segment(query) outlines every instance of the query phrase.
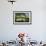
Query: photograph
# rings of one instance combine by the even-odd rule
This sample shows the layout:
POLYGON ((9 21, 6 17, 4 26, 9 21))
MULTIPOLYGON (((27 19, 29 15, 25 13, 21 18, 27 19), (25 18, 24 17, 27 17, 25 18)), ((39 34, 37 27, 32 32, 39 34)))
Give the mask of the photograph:
POLYGON ((32 12, 30 11, 14 11, 13 14, 13 24, 32 24, 32 12))
POLYGON ((46 46, 46 0, 0 0, 0 46, 46 46))

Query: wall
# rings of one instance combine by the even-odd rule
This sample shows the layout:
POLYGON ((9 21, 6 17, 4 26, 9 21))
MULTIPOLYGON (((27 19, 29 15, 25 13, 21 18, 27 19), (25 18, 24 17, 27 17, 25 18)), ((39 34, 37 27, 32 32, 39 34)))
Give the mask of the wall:
POLYGON ((44 9, 43 5, 44 7, 43 2, 42 0, 17 0, 13 5, 9 2, 6 0, 0 0, 0 40, 12 40, 10 39, 15 40, 15 38, 16 38, 18 33, 21 32, 23 32, 31 34, 31 38, 34 40, 40 41, 41 40, 45 40, 46 38, 44 38, 45 36, 43 35, 46 35, 46 34, 44 34, 46 31, 45 32, 46 28, 43 27, 46 27, 45 24, 45 20, 46 18, 43 18, 46 17, 43 12, 45 12, 44 9), (14 25, 13 22, 13 11, 32 11, 32 25, 14 25), (44 15, 45 16, 43 16, 43 15, 44 15))

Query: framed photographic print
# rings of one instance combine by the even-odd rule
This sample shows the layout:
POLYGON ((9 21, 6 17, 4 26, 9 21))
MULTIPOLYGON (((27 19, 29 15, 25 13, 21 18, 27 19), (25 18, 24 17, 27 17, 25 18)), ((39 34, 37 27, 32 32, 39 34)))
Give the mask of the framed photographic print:
POLYGON ((32 12, 30 11, 13 11, 13 24, 18 25, 25 25, 32 24, 32 12))

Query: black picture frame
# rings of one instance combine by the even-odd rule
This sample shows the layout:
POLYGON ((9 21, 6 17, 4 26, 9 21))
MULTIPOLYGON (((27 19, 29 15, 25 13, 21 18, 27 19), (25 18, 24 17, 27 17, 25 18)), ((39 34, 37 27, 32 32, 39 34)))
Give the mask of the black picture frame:
POLYGON ((16 25, 27 25, 32 24, 32 11, 13 11, 13 24, 16 25))

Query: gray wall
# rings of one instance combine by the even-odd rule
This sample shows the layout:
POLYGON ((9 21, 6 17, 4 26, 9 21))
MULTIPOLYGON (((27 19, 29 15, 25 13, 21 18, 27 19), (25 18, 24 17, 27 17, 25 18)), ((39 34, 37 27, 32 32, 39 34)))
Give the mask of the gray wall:
POLYGON ((15 38, 16 38, 18 33, 21 32, 23 32, 31 34, 31 38, 38 41, 42 40, 46 40, 46 36, 45 38, 46 34, 46 18, 45 14, 46 16, 45 10, 46 12, 45 7, 45 0, 44 1, 42 0, 17 0, 13 5, 9 2, 6 0, 0 0, 0 40, 12 40, 10 39, 15 40, 15 38), (31 9, 32 13, 32 25, 14 25, 13 22, 13 11, 30 11, 31 9))

